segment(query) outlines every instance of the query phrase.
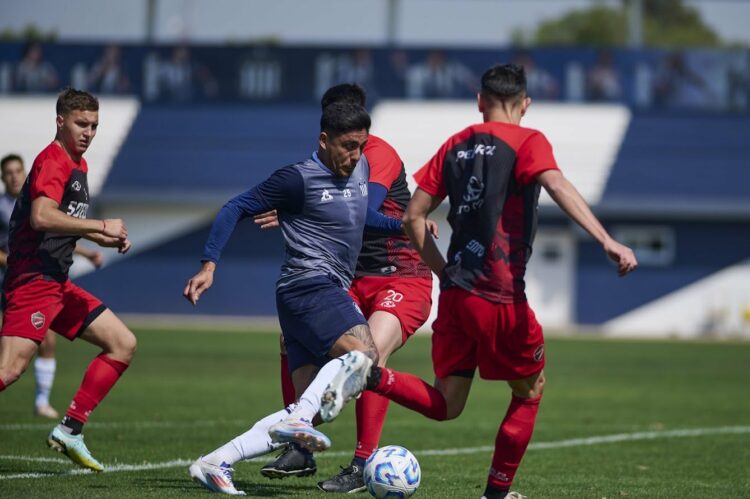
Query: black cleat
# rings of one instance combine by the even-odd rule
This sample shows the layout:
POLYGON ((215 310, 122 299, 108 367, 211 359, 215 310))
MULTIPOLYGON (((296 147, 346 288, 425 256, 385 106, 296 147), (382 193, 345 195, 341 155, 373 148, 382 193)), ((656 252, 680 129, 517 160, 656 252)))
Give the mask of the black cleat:
POLYGON ((302 450, 296 445, 290 444, 286 448, 274 461, 265 465, 261 470, 261 474, 266 477, 272 479, 281 479, 294 476, 299 477, 314 475, 317 470, 316 464, 312 453, 302 450))
POLYGON ((318 482, 318 488, 326 492, 343 493, 355 493, 365 491, 366 488, 363 477, 363 469, 357 465, 353 464, 348 467, 342 469, 340 473, 325 481, 318 482))

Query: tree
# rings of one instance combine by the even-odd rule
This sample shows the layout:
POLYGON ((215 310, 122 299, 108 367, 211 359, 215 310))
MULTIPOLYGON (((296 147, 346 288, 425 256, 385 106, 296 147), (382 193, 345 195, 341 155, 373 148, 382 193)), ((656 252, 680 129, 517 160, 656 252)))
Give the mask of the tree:
MULTIPOLYGON (((556 19, 542 22, 531 37, 532 43, 539 45, 553 45, 622 46, 628 43, 628 20, 627 1, 618 6, 606 5, 599 2, 586 9, 572 11, 556 19)), ((696 46, 705 47, 715 47, 721 45, 720 37, 709 27, 705 24, 695 8, 684 5, 683 0, 643 0, 643 45, 649 47, 662 47, 667 48, 696 46)))

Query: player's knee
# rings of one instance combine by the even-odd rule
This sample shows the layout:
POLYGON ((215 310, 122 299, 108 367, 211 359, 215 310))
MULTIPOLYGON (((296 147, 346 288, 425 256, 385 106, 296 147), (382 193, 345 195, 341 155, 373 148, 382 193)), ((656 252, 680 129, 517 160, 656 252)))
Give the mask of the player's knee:
POLYGON ((118 335, 114 341, 111 349, 112 351, 112 355, 121 361, 129 364, 134 356, 137 349, 137 341, 135 335, 128 329, 126 329, 118 335))
POLYGON ((4 384, 7 386, 13 383, 18 380, 25 371, 28 366, 28 362, 24 362, 19 360, 0 367, 0 379, 2 379, 4 384))
POLYGON ((460 416, 463 411, 464 407, 463 405, 458 406, 455 404, 448 404, 446 412, 445 419, 441 419, 442 421, 446 421, 450 420, 455 419, 460 416))
POLYGON ((540 373, 537 377, 525 380, 524 382, 511 384, 512 391, 514 396, 527 399, 540 397, 543 393, 544 387, 546 380, 544 374, 540 373))

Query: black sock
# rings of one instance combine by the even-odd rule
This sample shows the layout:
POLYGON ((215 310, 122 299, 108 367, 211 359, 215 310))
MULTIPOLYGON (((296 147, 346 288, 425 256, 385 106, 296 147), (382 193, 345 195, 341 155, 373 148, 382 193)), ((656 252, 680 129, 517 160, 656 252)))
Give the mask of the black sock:
POLYGON ((358 467, 361 471, 364 467, 366 459, 358 456, 356 456, 351 460, 351 465, 358 467))
POLYGON ((65 416, 61 422, 62 425, 71 430, 70 433, 72 435, 79 435, 82 431, 84 423, 68 416, 65 416))
POLYGON ((488 484, 483 495, 488 499, 504 499, 509 492, 510 488, 504 488, 494 487, 488 484))
POLYGON ((377 387, 380 382, 382 374, 382 368, 377 366, 373 366, 370 371, 370 373, 367 379, 366 385, 366 389, 371 390, 377 387))

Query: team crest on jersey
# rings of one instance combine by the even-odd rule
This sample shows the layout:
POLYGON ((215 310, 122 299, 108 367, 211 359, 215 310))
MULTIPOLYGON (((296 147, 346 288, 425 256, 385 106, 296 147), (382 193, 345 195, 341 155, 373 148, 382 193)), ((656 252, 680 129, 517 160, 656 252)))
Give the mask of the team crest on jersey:
POLYGON ((466 187, 466 190, 462 197, 463 203, 458 208, 458 214, 466 213, 480 208, 484 202, 483 196, 485 187, 482 181, 472 174, 466 187))
POLYGON ((368 195, 368 191, 367 184, 366 182, 360 181, 358 185, 359 185, 359 187, 361 194, 363 197, 368 195))
POLYGON ((320 201, 323 202, 331 201, 333 198, 327 189, 324 189, 322 193, 322 195, 320 201))
POLYGON ((539 362, 541 361, 544 355, 544 344, 538 346, 535 350, 533 354, 533 357, 534 361, 539 362))
POLYGON ((82 186, 80 182, 78 181, 74 181, 72 185, 71 184, 72 189, 78 192, 80 191, 82 186))
POLYGON ((38 311, 31 315, 31 322, 35 329, 39 330, 44 326, 46 319, 45 315, 42 312, 38 311))

